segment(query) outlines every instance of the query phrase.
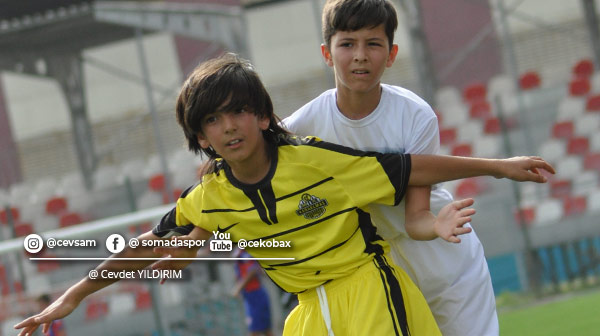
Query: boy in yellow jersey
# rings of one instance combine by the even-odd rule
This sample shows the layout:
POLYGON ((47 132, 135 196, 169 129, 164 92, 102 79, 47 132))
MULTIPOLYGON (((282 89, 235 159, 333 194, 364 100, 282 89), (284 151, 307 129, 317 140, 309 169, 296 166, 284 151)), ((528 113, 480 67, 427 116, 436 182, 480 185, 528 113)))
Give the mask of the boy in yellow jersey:
MULTIPOLYGON (((230 54, 202 63, 183 85, 176 106, 177 119, 185 134, 190 150, 208 155, 213 160, 201 182, 184 191, 173 210, 166 214, 153 232, 141 235, 140 239, 160 239, 175 230, 191 224, 197 226, 191 234, 194 238, 207 239, 216 233, 226 234, 234 242, 245 245, 254 258, 291 258, 291 260, 259 260, 268 276, 284 290, 299 294, 299 304, 287 318, 284 335, 440 335, 439 330, 423 297, 402 269, 390 263, 386 255, 390 246, 377 235, 366 208, 370 203, 396 204, 402 199, 408 185, 425 185, 472 176, 489 175, 523 181, 546 182, 538 170, 554 171, 541 157, 523 157, 500 160, 419 155, 400 155, 358 151, 312 138, 295 137, 279 126, 269 95, 249 63, 230 54), (275 248, 270 245, 289 246, 275 248)), ((30 334, 42 323, 46 330, 51 321, 69 315, 87 295, 112 283, 114 279, 96 281, 86 278, 70 288, 48 308, 16 325, 21 336, 30 334)), ((466 209, 449 212, 437 220, 434 229, 438 235, 450 240, 470 230, 462 228, 474 210, 466 209)), ((111 259, 98 266, 99 270, 135 270, 149 265, 146 261, 121 263, 111 259)), ((116 257, 134 257, 157 256, 151 249, 126 249, 116 257)))

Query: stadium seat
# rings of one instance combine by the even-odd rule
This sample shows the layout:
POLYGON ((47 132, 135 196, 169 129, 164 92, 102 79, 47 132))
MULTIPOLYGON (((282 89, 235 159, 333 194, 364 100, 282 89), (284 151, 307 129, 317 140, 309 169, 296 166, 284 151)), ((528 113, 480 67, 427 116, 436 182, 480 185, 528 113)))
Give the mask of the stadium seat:
POLYGON ((488 187, 480 180, 476 178, 469 178, 460 180, 455 190, 455 194, 457 198, 463 198, 472 197, 480 194, 484 192, 488 187))
POLYGON ((135 302, 135 310, 142 311, 140 310, 145 310, 151 307, 152 305, 152 300, 150 292, 147 290, 141 290, 136 293, 135 302))
POLYGON ((592 75, 594 71, 594 65, 591 59, 583 59, 579 61, 573 66, 572 72, 573 74, 574 75, 578 77, 588 77, 592 75))
POLYGON ((586 105, 586 111, 595 112, 600 112, 600 94, 595 94, 597 95, 590 96, 587 98, 586 105))
POLYGON ((570 139, 569 139, 567 143, 567 153, 570 154, 578 155, 582 155, 588 152, 589 150, 589 139, 586 137, 574 137, 570 139))
POLYGON ((568 197, 563 200, 563 211, 565 216, 579 215, 586 212, 587 201, 586 197, 582 196, 571 196, 573 197, 568 197))
POLYGON ((150 191, 148 191, 143 194, 137 199, 137 207, 140 209, 145 209, 155 207, 163 204, 163 198, 161 194, 159 193, 154 192, 150 191))
POLYGON ((572 121, 563 121, 559 122, 556 122, 552 127, 552 136, 556 138, 570 138, 573 136, 574 132, 574 126, 572 121))
POLYGON ((582 97, 573 97, 567 96, 561 100, 558 107, 558 111, 557 120, 560 121, 569 120, 573 120, 580 116, 584 114, 586 105, 586 100, 582 97))
POLYGON ((437 90, 435 97, 437 106, 442 106, 440 107, 462 104, 462 98, 459 91, 456 87, 452 86, 446 86, 437 90))
MULTIPOLYGON (((94 189, 99 190, 103 190, 115 187, 119 185, 119 170, 116 166, 111 165, 107 166, 101 166, 94 172, 93 179, 93 185, 94 189)), ((141 171, 138 171, 139 174, 141 171)))
POLYGON ((8 224, 9 216, 11 217, 13 222, 15 222, 19 221, 20 217, 20 212, 18 208, 11 206, 7 212, 3 206, 0 210, 0 223, 3 224, 8 224))
POLYGON ((600 189, 599 189, 594 192, 588 195, 587 200, 587 208, 589 213, 593 213, 596 214, 600 213, 600 189))
POLYGON ((552 163, 553 163, 562 158, 566 155, 566 144, 563 140, 557 139, 550 139, 542 144, 539 149, 540 156, 552 163))
POLYGON ((35 229, 36 232, 42 232, 52 230, 59 228, 59 221, 58 217, 44 214, 36 217, 33 221, 33 225, 35 229))
POLYGON ((73 212, 68 212, 63 214, 62 214, 59 219, 59 225, 61 228, 75 225, 79 224, 83 222, 83 218, 79 213, 73 212))
POLYGON ((492 135, 487 135, 477 138, 473 143, 473 155, 477 157, 492 158, 497 157, 501 151, 502 147, 502 140, 500 136, 492 135))
POLYGON ((108 305, 105 301, 98 299, 89 299, 87 303, 85 317, 87 321, 91 321, 99 319, 107 315, 108 311, 108 305))
POLYGON ((443 106, 441 110, 443 114, 443 119, 444 123, 443 125, 447 127, 458 127, 464 123, 469 119, 468 110, 464 105, 460 104, 461 105, 453 105, 443 106))
POLYGON ((585 171, 577 176, 572 180, 572 195, 577 196, 586 195, 591 193, 599 188, 599 171, 585 171))
POLYGON ((597 133, 592 134, 590 138, 590 151, 595 152, 600 152, 600 132, 595 132, 597 133))
POLYGON ((520 226, 521 226, 523 222, 526 226, 530 226, 533 222, 535 218, 535 208, 533 207, 528 207, 524 208, 521 208, 514 212, 515 220, 515 222, 520 226))
POLYGON ((12 205, 17 205, 29 199, 32 189, 30 185, 26 183, 18 183, 10 186, 9 194, 9 198, 12 205))
POLYGON ((557 162, 555 166, 556 172, 556 177, 558 178, 569 179, 573 178, 582 172, 584 165, 584 161, 581 156, 570 155, 561 159, 557 162))
POLYGON ((64 197, 56 196, 47 200, 46 205, 46 213, 53 215, 57 215, 57 216, 66 211, 68 207, 67 201, 64 197))
POLYGON ((440 144, 443 145, 453 144, 457 139, 457 132, 455 128, 444 128, 440 129, 440 144))
POLYGON ((152 176, 151 176, 148 181, 148 186, 150 190, 155 191, 163 191, 165 188, 165 178, 163 174, 156 174, 152 176))
POLYGON ((591 84, 591 91, 593 94, 597 94, 600 93, 600 71, 597 71, 592 75, 590 80, 591 84))
POLYGON ((483 132, 483 126, 481 120, 470 120, 458 127, 458 141, 463 142, 473 142, 477 139, 482 136, 483 132))
POLYGON ((549 224, 557 221, 561 219, 563 215, 563 208, 562 201, 555 199, 545 199, 539 203, 536 207, 535 212, 535 218, 534 223, 536 226, 549 224))
POLYGON ((118 179, 119 184, 123 183, 123 181, 127 178, 133 182, 139 181, 145 178, 142 173, 146 165, 145 161, 139 158, 135 158, 137 159, 132 159, 128 161, 121 165, 120 173, 118 179))
MULTIPOLYGON (((53 272, 59 269, 60 269, 60 264, 58 261, 52 260, 45 260, 43 261, 39 261, 35 264, 37 264, 37 269, 38 273, 43 273, 41 274, 53 272)), ((53 257, 55 256, 49 255, 45 255, 45 257, 53 257)))
POLYGON ((499 134, 501 131, 501 124, 499 119, 495 117, 491 117, 487 119, 486 118, 484 125, 484 133, 487 134, 499 134))
POLYGON ((500 74, 494 76, 488 81, 487 100, 493 102, 496 97, 506 95, 513 95, 517 92, 516 87, 514 80, 508 75, 504 74, 500 74))
POLYGON ((575 128, 575 134, 583 136, 589 136, 595 133, 600 132, 600 114, 592 113, 586 113, 576 118, 574 126, 575 128))
POLYGON ((569 94, 576 97, 583 96, 587 95, 591 90, 591 85, 590 80, 586 77, 577 77, 579 78, 575 78, 569 82, 569 94))
POLYGON ((16 223, 14 227, 16 237, 24 237, 30 234, 34 233, 33 226, 29 223, 16 223))
POLYGON ((550 187, 551 197, 556 198, 563 198, 568 196, 571 192, 571 180, 565 179, 557 179, 550 181, 550 187))
POLYGON ((468 102, 474 102, 482 100, 485 100, 487 93, 486 86, 482 83, 474 83, 465 87, 463 91, 463 99, 468 102))
POLYGON ((472 148, 470 144, 464 143, 454 145, 451 150, 451 155, 456 156, 472 156, 472 148))
POLYGON ((109 296, 108 309, 109 315, 116 316, 128 315, 130 313, 134 311, 136 307, 136 303, 135 298, 133 293, 122 292, 117 294, 109 296))
POLYGON ((519 85, 522 91, 523 90, 530 90, 535 89, 540 87, 541 83, 541 79, 538 73, 534 71, 529 71, 522 74, 519 79, 519 85))
POLYGON ((480 101, 473 102, 470 107, 469 112, 470 118, 475 119, 485 119, 491 116, 491 107, 490 103, 484 100, 480 100, 480 101))
POLYGON ((600 152, 595 152, 593 153, 589 153, 585 155, 584 159, 584 163, 583 165, 585 169, 600 172, 600 152))

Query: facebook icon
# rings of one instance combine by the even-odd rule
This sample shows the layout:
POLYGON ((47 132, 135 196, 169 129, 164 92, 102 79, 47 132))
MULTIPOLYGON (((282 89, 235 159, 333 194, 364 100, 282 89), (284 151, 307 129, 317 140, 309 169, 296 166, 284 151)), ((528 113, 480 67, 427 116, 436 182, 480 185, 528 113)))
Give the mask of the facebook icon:
POLYGON ((125 247, 125 241, 124 237, 118 234, 111 234, 106 240, 106 248, 112 253, 118 253, 122 251, 125 247))

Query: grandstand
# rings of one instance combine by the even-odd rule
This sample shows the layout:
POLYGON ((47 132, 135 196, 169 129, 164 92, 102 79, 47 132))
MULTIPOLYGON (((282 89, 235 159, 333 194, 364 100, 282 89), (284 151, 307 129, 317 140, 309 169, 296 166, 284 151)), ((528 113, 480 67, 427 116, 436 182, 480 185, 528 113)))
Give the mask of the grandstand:
MULTIPOLYGON (((14 52, 0 55, 0 159, 0 291, 0 335, 12 335, 6 327, 35 310, 34 298, 43 293, 59 294, 96 264, 81 262, 31 262, 13 238, 52 231, 73 236, 88 232, 101 243, 113 232, 130 237, 148 230, 180 192, 194 181, 202 159, 187 152, 173 114, 174 98, 184 76, 200 61, 231 49, 252 59, 267 86, 282 119, 332 85, 331 72, 323 66, 319 52, 319 0, 238 1, 131 1, 123 2, 55 0, 17 10, 11 1, 0 0, 0 48, 14 52), (70 93, 65 86, 73 72, 53 70, 57 60, 49 50, 76 56, 83 75, 76 81, 79 86, 70 93), (120 225, 98 230, 107 217, 120 225), (85 33, 56 38, 75 27, 85 33), (149 59, 145 74, 139 50, 149 59), (202 24, 207 32, 190 32, 202 24), (139 214, 142 219, 128 220, 130 214, 139 214), (206 12, 221 13, 207 19, 206 12)), ((442 154, 490 157, 539 154, 551 162, 559 173, 546 185, 516 184, 488 179, 466 179, 445 184, 456 198, 475 197, 477 213, 472 223, 486 250, 495 291, 557 290, 583 284, 598 285, 600 280, 600 65, 595 57, 592 22, 584 8, 589 1, 525 0, 512 3, 504 21, 498 18, 498 4, 505 1, 472 1, 452 0, 442 5, 422 0, 423 29, 428 35, 437 90, 428 98, 438 116, 442 154), (462 11, 482 17, 479 25, 464 32, 460 24, 466 17, 452 18, 462 11), (445 11, 446 24, 434 24, 434 11, 445 11), (458 37, 446 45, 443 32, 458 37)), ((242 304, 226 296, 234 280, 229 263, 197 262, 190 269, 187 280, 158 285, 150 282, 124 282, 92 296, 65 321, 70 335, 141 335, 154 331, 161 335, 245 335, 242 304)), ((408 27, 401 25, 396 38, 401 51, 393 67, 387 71, 383 81, 424 93, 408 27)), ((44 256, 108 256, 103 247, 97 249, 44 251, 44 256)), ((401 1, 393 1, 407 22, 401 1)), ((279 308, 277 323, 282 323, 283 313, 279 308)))

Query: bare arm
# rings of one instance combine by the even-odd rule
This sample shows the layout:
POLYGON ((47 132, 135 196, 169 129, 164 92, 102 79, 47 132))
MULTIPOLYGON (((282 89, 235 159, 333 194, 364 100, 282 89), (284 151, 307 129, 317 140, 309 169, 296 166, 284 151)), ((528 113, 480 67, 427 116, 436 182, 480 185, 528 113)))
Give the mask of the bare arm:
MULTIPOLYGON (((100 279, 93 280, 86 277, 69 288, 67 291, 54 302, 40 313, 28 318, 14 326, 17 329, 22 329, 18 336, 32 335, 35 330, 43 323, 43 333, 48 332, 51 322, 69 315, 80 303, 84 298, 93 293, 119 280, 115 279, 100 279)), ((95 268, 100 272, 104 270, 117 271, 126 270, 130 271, 143 269, 152 263, 152 261, 141 260, 137 261, 122 261, 110 259, 105 261, 95 268)), ((144 248, 141 243, 139 248, 132 249, 128 247, 120 253, 111 256, 111 258, 117 257, 124 258, 148 258, 157 256, 152 250, 152 248, 144 248)), ((139 240, 162 239, 151 232, 146 232, 138 237, 139 240)))
POLYGON ((547 181, 546 177, 541 174, 539 170, 542 169, 554 174, 555 172, 553 167, 540 157, 532 156, 515 157, 507 159, 490 159, 437 155, 411 155, 411 172, 409 180, 409 185, 414 186, 420 186, 431 185, 442 182, 477 176, 493 176, 497 178, 508 178, 517 181, 530 181, 542 183, 547 181))
POLYGON ((459 243, 460 239, 456 236, 471 232, 471 228, 462 226, 471 220, 470 216, 474 214, 476 210, 466 208, 473 204, 473 199, 468 199, 459 201, 455 201, 442 208, 436 217, 430 210, 430 187, 409 187, 405 197, 406 220, 405 227, 409 236, 413 239, 418 240, 431 240, 439 237, 454 243, 459 243))

